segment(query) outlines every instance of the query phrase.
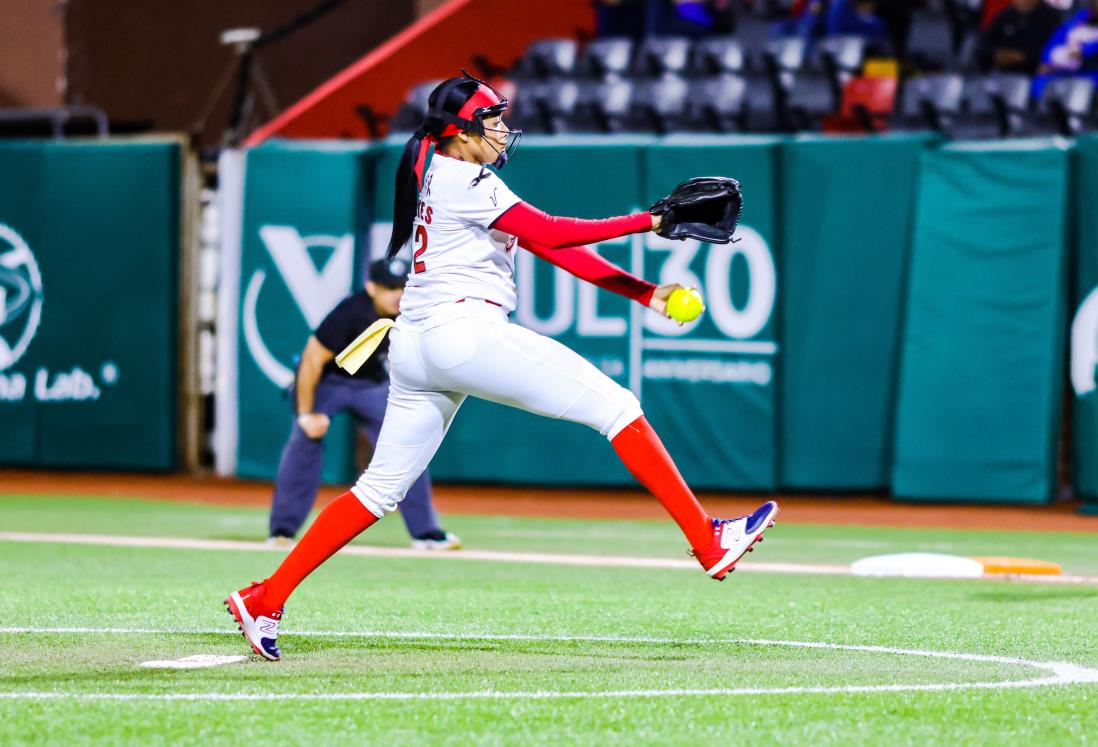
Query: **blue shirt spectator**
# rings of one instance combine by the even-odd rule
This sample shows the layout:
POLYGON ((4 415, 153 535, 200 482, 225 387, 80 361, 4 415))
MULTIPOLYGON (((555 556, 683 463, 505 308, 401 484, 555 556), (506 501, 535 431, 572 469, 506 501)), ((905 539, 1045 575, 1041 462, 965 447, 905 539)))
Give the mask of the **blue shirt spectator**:
POLYGON ((857 35, 876 41, 885 41, 889 39, 888 29, 884 21, 875 14, 875 3, 871 0, 832 0, 827 13, 826 29, 827 35, 857 35))
POLYGON ((794 36, 802 39, 806 50, 810 49, 815 40, 825 33, 828 14, 828 0, 807 0, 804 4, 798 7, 794 16, 775 23, 771 26, 771 36, 784 37, 794 36))
POLYGON ((1033 96, 1039 98, 1045 86, 1051 78, 1068 76, 1089 77, 1098 82, 1098 0, 1094 0, 1091 7, 1079 11, 1069 18, 1054 34, 1045 49, 1040 70, 1041 74, 1034 81, 1033 96))

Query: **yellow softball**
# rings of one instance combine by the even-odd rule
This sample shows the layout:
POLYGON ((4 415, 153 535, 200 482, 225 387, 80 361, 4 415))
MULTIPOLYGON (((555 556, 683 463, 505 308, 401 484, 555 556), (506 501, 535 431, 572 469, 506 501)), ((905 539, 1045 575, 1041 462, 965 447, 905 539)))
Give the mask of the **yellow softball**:
POLYGON ((698 318, 705 309, 705 305, 701 294, 694 288, 681 288, 673 291, 667 299, 667 315, 676 321, 685 323, 693 321, 698 318))

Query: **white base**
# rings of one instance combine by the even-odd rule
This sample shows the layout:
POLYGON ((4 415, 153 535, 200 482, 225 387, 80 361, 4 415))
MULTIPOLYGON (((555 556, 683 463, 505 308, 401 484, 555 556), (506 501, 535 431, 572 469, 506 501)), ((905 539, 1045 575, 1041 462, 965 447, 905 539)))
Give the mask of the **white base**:
POLYGON ((210 667, 246 661, 248 657, 233 655, 215 655, 199 654, 175 660, 156 660, 143 662, 140 666, 144 668, 187 669, 210 667))
POLYGON ((869 557, 859 560, 851 565, 851 574, 861 576, 939 578, 978 578, 984 576, 984 569, 981 563, 970 558, 936 553, 900 553, 869 557))

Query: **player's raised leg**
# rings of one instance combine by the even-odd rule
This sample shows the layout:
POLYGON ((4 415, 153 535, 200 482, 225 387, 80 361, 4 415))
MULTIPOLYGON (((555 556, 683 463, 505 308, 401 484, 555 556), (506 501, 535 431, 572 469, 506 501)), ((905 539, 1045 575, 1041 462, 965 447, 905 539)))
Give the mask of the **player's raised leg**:
POLYGON ((774 520, 778 506, 770 501, 748 516, 727 520, 710 518, 690 490, 664 446, 643 415, 638 399, 572 350, 554 340, 508 322, 500 311, 479 303, 462 312, 465 316, 446 325, 443 332, 425 335, 425 348, 431 357, 447 362, 446 369, 429 364, 430 375, 450 388, 549 417, 574 421, 590 426, 606 436, 625 466, 662 504, 682 530, 701 565, 712 577, 721 581, 774 520))
POLYGON ((773 524, 779 509, 775 502, 768 501, 748 515, 731 519, 712 518, 707 515, 679 472, 674 462, 651 425, 642 415, 629 424, 611 439, 611 444, 632 475, 661 501, 675 519, 691 544, 691 553, 711 577, 721 581, 734 568, 735 563, 761 539, 765 530, 773 524))

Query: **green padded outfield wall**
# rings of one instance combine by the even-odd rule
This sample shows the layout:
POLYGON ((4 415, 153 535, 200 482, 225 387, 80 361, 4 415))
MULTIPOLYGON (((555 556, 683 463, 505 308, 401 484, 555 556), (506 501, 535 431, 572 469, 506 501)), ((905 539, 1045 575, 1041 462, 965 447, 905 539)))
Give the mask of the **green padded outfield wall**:
MULTIPOLYGON (((238 362, 238 427, 237 474, 244 477, 272 478, 293 423, 292 408, 286 389, 293 380, 295 362, 311 333, 329 311, 362 281, 368 215, 366 186, 370 173, 370 149, 360 145, 277 142, 248 151, 246 159, 240 291, 238 362)), ((335 419, 326 440, 323 481, 344 483, 354 476, 352 422, 348 415, 335 419)))
POLYGON ((920 154, 933 141, 923 134, 862 138, 801 137, 785 143, 781 154, 782 236, 782 342, 780 484, 783 489, 882 490, 889 485, 894 388, 901 316, 920 154))
MULTIPOLYGON (((607 258, 653 280, 675 277, 705 289, 710 310, 703 322, 681 329, 610 293, 596 289, 522 251, 516 257, 520 305, 511 319, 572 347, 615 380, 639 394, 649 416, 692 486, 766 490, 774 487, 774 340, 775 272, 770 247, 776 225, 774 206, 776 139, 722 140, 720 144, 680 146, 666 138, 658 148, 650 138, 615 138, 611 148, 603 138, 527 139, 502 175, 516 194, 550 213, 600 218, 645 208, 684 177, 700 173, 736 173, 749 191, 742 242, 724 247, 699 246, 697 242, 668 242, 649 233, 602 244, 597 248, 607 258)), ((635 485, 603 437, 579 425, 551 420, 471 398, 463 406, 430 469, 437 479, 520 483, 614 485, 635 485)), ((402 143, 391 140, 378 162, 375 243, 387 240, 392 211, 392 176, 402 143)))
POLYGON ((181 146, 173 141, 11 142, 0 144, 0 463, 60 467, 170 470, 176 463, 178 254, 181 146))
POLYGON ((895 496, 906 499, 1044 502, 1051 499, 1055 488, 1056 448, 1063 379, 1063 331, 1065 326, 1068 150, 1048 140, 1009 143, 952 145, 923 154, 901 362, 892 485, 895 496))
POLYGON ((1085 499, 1089 511, 1098 511, 1098 389, 1096 385, 1096 367, 1098 363, 1098 135, 1084 135, 1078 139, 1074 153, 1074 214, 1076 270, 1076 284, 1073 303, 1074 315, 1071 327, 1071 341, 1070 376, 1073 394, 1073 474, 1076 493, 1085 499))

